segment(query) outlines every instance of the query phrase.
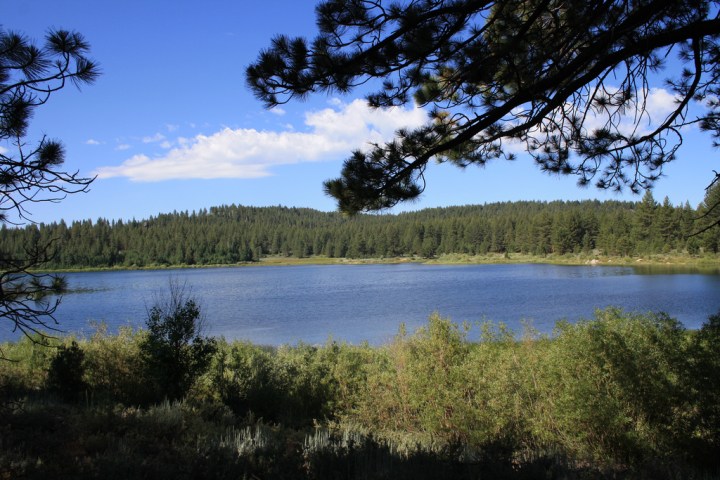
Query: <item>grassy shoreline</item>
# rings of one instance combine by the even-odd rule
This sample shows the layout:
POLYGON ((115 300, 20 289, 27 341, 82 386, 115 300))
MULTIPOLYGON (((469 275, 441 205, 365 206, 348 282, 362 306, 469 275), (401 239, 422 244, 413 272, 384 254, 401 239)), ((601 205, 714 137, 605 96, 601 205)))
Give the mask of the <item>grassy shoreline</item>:
POLYGON ((534 255, 518 253, 501 254, 472 255, 466 254, 445 254, 430 259, 418 256, 406 257, 361 258, 334 258, 322 256, 314 256, 301 258, 280 256, 267 256, 256 262, 241 262, 233 264, 173 265, 123 266, 105 267, 90 267, 59 269, 43 269, 42 272, 79 272, 102 271, 165 270, 196 268, 221 268, 251 266, 288 266, 311 265, 360 265, 416 263, 430 265, 470 265, 493 264, 538 264, 571 265, 624 266, 682 268, 708 270, 720 270, 720 255, 693 256, 685 254, 653 254, 641 256, 613 256, 586 254, 544 255, 534 255))

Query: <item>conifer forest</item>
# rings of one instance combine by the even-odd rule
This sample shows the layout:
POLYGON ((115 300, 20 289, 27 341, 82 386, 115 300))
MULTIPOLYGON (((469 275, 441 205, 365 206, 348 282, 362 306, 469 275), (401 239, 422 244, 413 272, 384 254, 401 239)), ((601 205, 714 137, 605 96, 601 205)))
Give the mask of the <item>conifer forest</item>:
POLYGON ((427 209, 397 214, 360 215, 352 216, 303 208, 223 206, 191 212, 174 212, 145 219, 128 221, 103 219, 31 225, 20 228, 3 227, 0 231, 0 250, 19 256, 31 245, 53 243, 54 256, 44 267, 57 269, 72 268, 125 268, 178 265, 215 265, 257 261, 266 256, 350 258, 381 258, 411 256, 430 258, 445 254, 480 255, 498 253, 519 253, 535 255, 593 253, 610 256, 628 256, 673 253, 685 254, 716 253, 720 248, 720 229, 703 230, 702 226, 712 220, 703 215, 705 203, 693 209, 688 203, 680 206, 673 205, 668 198, 658 203, 648 191, 640 202, 596 201, 512 202, 427 209))

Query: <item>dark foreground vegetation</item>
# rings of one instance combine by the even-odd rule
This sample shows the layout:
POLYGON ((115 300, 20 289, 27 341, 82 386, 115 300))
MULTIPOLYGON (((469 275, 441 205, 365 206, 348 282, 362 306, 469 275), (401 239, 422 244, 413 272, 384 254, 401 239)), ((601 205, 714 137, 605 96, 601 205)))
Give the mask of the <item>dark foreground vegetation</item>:
POLYGON ((102 327, 91 337, 34 342, 27 338, 1 347, 6 359, 0 363, 0 478, 276 478, 357 479, 450 478, 454 479, 607 478, 687 479, 720 478, 720 315, 713 315, 699 331, 689 331, 664 314, 629 314, 613 308, 597 312, 594 319, 574 324, 559 322, 550 337, 532 331, 512 332, 497 323, 461 327, 435 314, 421 330, 409 335, 402 329, 391 343, 378 347, 328 342, 321 346, 299 345, 274 348, 202 337, 199 328, 200 313, 193 301, 180 295, 150 310, 146 329, 109 335, 102 327))
POLYGON ((720 200, 719 183, 698 207, 672 205, 666 197, 662 203, 656 202, 649 190, 640 202, 593 201, 573 202, 517 202, 430 209, 395 215, 360 215, 352 217, 302 208, 223 206, 197 212, 177 212, 137 221, 90 220, 72 223, 32 224, 21 229, 2 227, 0 231, 0 251, 7 252, 10 258, 23 258, 28 248, 50 244, 55 253, 42 267, 56 269, 228 264, 258 260, 267 255, 293 257, 324 256, 330 258, 371 258, 413 256, 432 258, 439 255, 458 254, 478 255, 519 253, 541 256, 579 253, 612 256, 631 256, 673 253, 683 255, 716 255, 720 250, 720 229, 701 230, 717 220, 718 212, 709 208, 720 200))

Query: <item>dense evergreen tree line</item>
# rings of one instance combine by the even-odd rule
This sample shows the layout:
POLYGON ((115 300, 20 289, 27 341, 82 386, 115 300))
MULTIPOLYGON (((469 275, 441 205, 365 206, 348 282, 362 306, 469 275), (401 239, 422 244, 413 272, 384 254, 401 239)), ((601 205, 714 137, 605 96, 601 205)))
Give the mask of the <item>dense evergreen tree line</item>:
POLYGON ((693 254, 719 251, 720 231, 717 227, 693 236, 709 218, 699 218, 707 209, 705 201, 695 210, 688 205, 674 206, 667 197, 659 204, 649 191, 640 202, 596 201, 512 202, 430 209, 393 215, 360 215, 352 217, 302 208, 223 206, 195 212, 176 212, 138 221, 111 221, 104 219, 33 225, 17 228, 1 227, 0 250, 19 256, 34 245, 53 240, 57 255, 48 266, 56 268, 133 266, 230 264, 257 260, 266 255, 305 257, 314 255, 354 258, 409 256, 414 255, 429 258, 443 254, 522 253, 540 255, 585 252, 624 256, 675 252, 693 254))

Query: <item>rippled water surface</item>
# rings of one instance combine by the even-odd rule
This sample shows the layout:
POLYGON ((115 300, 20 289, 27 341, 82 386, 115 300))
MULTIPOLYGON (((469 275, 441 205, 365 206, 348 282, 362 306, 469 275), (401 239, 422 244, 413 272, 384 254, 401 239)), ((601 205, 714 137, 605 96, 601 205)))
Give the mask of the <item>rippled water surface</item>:
MULTIPOLYGON (((91 332, 91 322, 106 322, 111 331, 122 325, 143 326, 148 305, 168 290, 169 278, 188 283, 206 315, 209 334, 273 345, 298 342, 323 343, 331 335, 334 339, 377 344, 390 339, 403 321, 409 332, 422 325, 434 310, 458 322, 490 320, 505 322, 516 330, 527 319, 540 331, 550 332, 557 319, 577 320, 591 317, 595 309, 615 304, 629 310, 662 310, 680 320, 689 328, 699 327, 709 315, 720 311, 720 274, 654 272, 630 267, 530 265, 437 265, 402 264, 398 265, 347 265, 252 267, 140 271, 72 273, 65 275, 73 292, 65 295, 56 315, 63 330, 91 332)), ((13 338, 6 325, 0 325, 0 339, 13 338)))

